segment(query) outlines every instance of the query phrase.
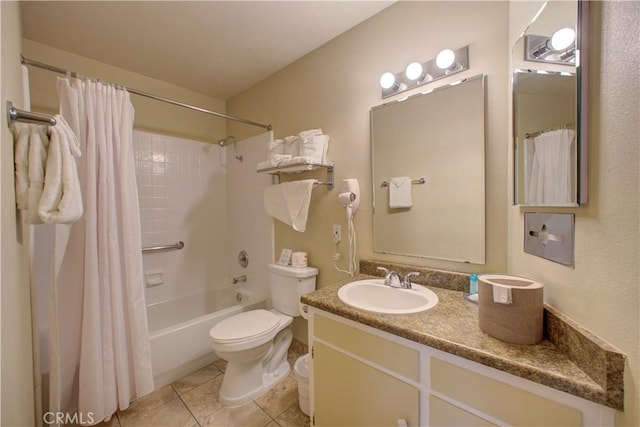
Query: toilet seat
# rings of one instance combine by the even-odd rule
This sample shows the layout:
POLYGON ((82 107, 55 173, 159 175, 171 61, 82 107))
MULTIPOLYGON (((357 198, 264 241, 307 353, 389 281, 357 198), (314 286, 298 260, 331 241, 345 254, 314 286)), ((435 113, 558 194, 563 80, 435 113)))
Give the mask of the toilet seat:
POLYGON ((212 341, 222 344, 234 344, 249 340, 253 340, 262 336, 267 335, 279 327, 281 319, 272 312, 262 309, 258 309, 240 313, 223 320, 211 328, 209 335, 212 341))

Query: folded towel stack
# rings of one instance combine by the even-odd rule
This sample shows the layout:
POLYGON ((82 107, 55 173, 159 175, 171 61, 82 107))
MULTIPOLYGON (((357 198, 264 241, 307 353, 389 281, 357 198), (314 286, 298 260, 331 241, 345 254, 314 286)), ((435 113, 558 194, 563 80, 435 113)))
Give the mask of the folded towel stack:
POLYGON ((285 154, 285 145, 283 139, 277 139, 269 142, 267 146, 269 152, 269 156, 268 161, 272 166, 277 166, 281 161, 290 159, 292 156, 285 154))
POLYGON ((16 124, 14 128, 15 151, 16 200, 18 209, 26 211, 26 222, 30 224, 53 223, 71 223, 79 219, 83 212, 82 200, 75 158, 80 156, 80 143, 62 116, 56 115, 57 126, 49 128, 50 135, 46 134, 44 126, 16 124))
POLYGON ((328 148, 329 136, 323 134, 321 129, 311 129, 313 130, 304 131, 299 134, 300 140, 300 156, 311 158, 313 162, 320 163, 324 163, 326 159, 326 155, 328 148))
POLYGON ((282 139, 273 140, 268 143, 269 156, 267 162, 262 162, 258 165, 258 169, 263 169, 267 167, 281 166, 294 163, 318 163, 323 164, 327 162, 326 156, 328 149, 329 136, 322 133, 322 129, 310 129, 293 136, 289 136, 282 139))

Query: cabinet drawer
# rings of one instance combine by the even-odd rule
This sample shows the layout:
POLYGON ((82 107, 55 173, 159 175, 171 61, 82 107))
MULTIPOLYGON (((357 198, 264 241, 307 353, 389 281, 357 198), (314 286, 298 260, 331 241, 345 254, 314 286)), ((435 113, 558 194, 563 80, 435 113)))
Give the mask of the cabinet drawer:
POLYGON ((483 413, 512 425, 549 426, 581 426, 581 411, 537 395, 432 357, 430 361, 430 368, 431 388, 460 402, 476 409, 483 413))
POLYGON ((419 351, 403 346, 320 315, 315 315, 313 322, 313 335, 346 351, 370 361, 414 381, 419 383, 419 351))

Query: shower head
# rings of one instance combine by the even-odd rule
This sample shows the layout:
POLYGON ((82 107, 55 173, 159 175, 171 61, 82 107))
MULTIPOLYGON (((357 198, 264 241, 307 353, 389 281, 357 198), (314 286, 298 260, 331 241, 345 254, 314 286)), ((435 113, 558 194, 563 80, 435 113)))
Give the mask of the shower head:
POLYGON ((236 141, 235 137, 233 136, 228 136, 226 137, 221 139, 217 142, 219 146, 223 147, 234 144, 236 141))

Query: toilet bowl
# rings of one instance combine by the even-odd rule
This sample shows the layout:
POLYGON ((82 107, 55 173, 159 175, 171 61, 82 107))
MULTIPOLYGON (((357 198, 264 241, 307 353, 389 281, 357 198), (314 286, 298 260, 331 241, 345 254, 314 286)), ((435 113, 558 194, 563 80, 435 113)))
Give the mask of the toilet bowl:
POLYGON ((299 297, 315 289, 315 278, 318 271, 313 267, 295 268, 269 264, 269 285, 273 308, 269 310, 260 309, 244 312, 230 317, 215 325, 209 332, 209 339, 211 347, 218 356, 228 362, 218 399, 225 406, 236 406, 250 401, 267 391, 287 376, 291 369, 287 359, 287 352, 293 337, 290 325, 295 317, 300 315, 299 297))

